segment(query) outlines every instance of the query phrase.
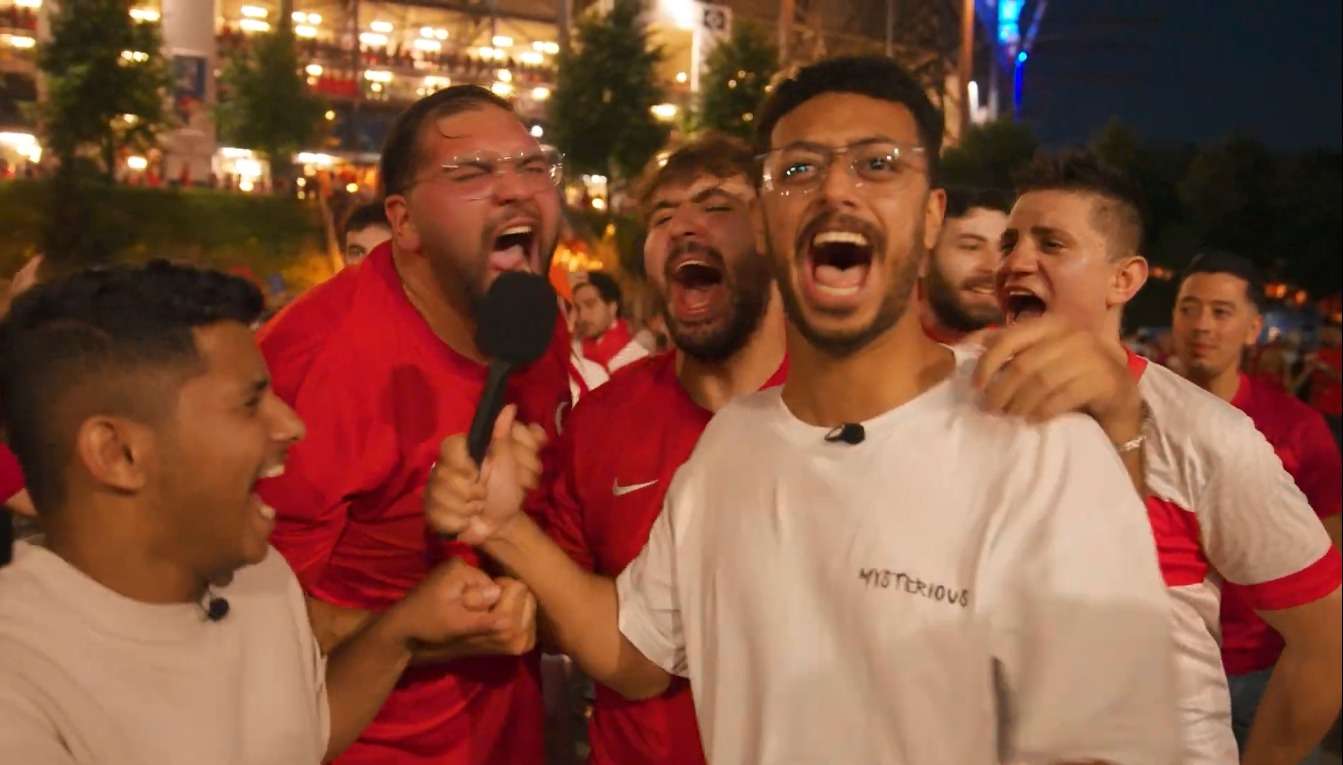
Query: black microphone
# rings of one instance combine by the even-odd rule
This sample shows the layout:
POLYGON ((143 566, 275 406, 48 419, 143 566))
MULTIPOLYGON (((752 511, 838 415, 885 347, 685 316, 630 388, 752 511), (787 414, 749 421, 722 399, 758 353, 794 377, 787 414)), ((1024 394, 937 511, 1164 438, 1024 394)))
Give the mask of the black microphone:
POLYGON ((849 445, 857 445, 865 440, 865 429, 860 423, 844 423, 830 430, 825 437, 825 442, 834 443, 842 442, 849 445))
POLYGON ((487 451, 496 419, 504 404, 504 391, 507 377, 515 367, 527 365, 543 355, 551 342, 558 310, 555 292, 544 278, 523 272, 506 272, 498 277, 490 287, 477 313, 476 345, 489 360, 488 375, 468 435, 469 454, 477 464, 481 463, 487 451))
POLYGON ((209 595, 205 611, 206 618, 211 622, 218 622, 224 619, 228 614, 230 607, 229 603, 225 598, 212 595, 209 595))

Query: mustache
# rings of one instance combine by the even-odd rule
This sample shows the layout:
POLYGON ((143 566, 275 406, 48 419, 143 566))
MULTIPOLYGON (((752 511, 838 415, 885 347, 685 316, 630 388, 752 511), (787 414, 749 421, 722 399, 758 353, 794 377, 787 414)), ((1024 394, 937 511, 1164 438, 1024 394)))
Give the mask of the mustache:
POLYGON ((795 251, 800 259, 806 251, 810 243, 817 233, 823 230, 833 230, 838 229, 858 232, 866 237, 871 247, 874 260, 881 258, 885 251, 885 236, 878 227, 860 218, 831 210, 827 210, 817 215, 803 226, 795 243, 795 251))

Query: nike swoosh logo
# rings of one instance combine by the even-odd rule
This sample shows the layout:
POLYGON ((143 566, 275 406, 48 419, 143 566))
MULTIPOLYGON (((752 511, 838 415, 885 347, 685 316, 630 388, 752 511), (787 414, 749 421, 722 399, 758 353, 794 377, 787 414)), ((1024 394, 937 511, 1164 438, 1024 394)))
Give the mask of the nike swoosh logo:
POLYGON ((620 497, 645 488, 655 485, 658 481, 654 480, 646 482, 624 486, 620 485, 617 478, 613 483, 612 494, 616 497, 620 497))

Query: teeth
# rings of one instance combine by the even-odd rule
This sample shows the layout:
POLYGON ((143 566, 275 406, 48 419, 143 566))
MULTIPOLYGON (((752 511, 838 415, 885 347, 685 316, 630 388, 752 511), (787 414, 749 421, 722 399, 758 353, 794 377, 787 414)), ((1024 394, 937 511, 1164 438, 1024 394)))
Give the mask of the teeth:
POLYGON ((501 232, 498 236, 506 236, 518 234, 530 234, 532 231, 532 225, 522 224, 510 227, 501 232))
POLYGON ((713 268, 707 261, 701 260, 685 260, 677 265, 676 270, 678 271, 689 266, 696 266, 708 268, 713 268))
POLYGON ((862 234, 857 232, 843 231, 826 231, 818 234, 812 239, 812 246, 819 246, 834 243, 850 244, 860 246, 868 246, 868 239, 862 234))
POLYGON ((278 477, 283 475, 285 471, 284 464, 277 464, 262 471, 261 477, 266 479, 278 477))
POLYGON ((267 520, 274 520, 276 516, 276 512, 274 508, 264 503, 260 503, 259 512, 262 517, 267 520))
POLYGON ((860 286, 842 287, 834 287, 818 284, 816 284, 816 289, 821 292, 828 295, 842 297, 854 295, 860 291, 860 286))

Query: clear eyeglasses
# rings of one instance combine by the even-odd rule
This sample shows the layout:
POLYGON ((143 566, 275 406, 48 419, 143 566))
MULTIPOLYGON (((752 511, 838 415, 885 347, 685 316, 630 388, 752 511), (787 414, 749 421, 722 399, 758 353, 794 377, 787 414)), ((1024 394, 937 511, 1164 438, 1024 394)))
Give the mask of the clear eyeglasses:
POLYGON ((762 190, 782 196, 810 194, 822 185, 838 155, 847 155, 849 172, 857 187, 866 187, 878 193, 890 193, 902 187, 901 180, 926 168, 924 147, 885 141, 864 141, 836 148, 818 144, 800 142, 772 150, 757 157, 762 167, 762 190))
POLYGON ((536 151, 515 155, 505 155, 492 152, 480 152, 451 159, 440 166, 439 175, 443 186, 453 197, 468 200, 481 200, 493 195, 501 178, 510 173, 516 176, 524 192, 530 195, 554 189, 563 176, 563 154, 552 148, 543 148, 536 151))

